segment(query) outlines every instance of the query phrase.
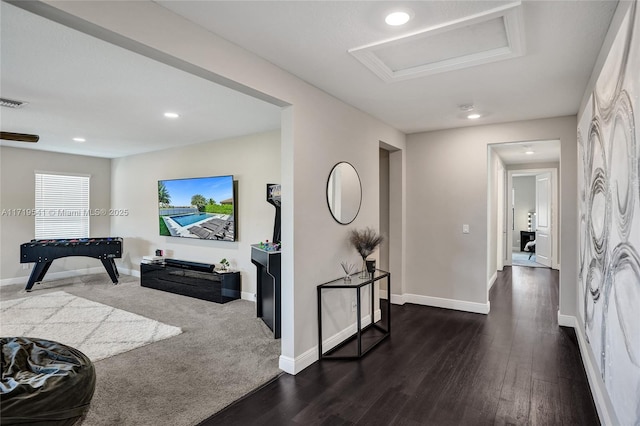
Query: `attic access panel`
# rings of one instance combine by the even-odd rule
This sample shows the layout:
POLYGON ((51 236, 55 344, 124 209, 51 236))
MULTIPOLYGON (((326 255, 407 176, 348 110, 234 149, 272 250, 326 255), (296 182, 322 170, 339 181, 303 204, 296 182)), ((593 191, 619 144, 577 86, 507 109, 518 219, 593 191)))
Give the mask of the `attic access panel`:
POLYGON ((461 69, 524 55, 524 31, 522 27, 521 2, 511 4, 442 24, 396 38, 352 49, 348 51, 385 82, 400 81, 448 71, 461 69))

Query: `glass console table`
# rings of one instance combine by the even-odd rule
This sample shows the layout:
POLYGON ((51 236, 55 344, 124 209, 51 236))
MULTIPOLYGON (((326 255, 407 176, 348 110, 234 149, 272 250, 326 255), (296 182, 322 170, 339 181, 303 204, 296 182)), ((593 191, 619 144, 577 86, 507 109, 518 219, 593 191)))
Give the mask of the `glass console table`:
POLYGON ((380 343, 390 335, 390 305, 378 323, 374 321, 374 283, 386 278, 388 298, 391 294, 390 287, 390 272, 375 269, 375 273, 367 274, 367 278, 359 278, 360 272, 351 275, 351 282, 345 282, 343 277, 317 286, 318 336, 319 359, 353 359, 360 358, 380 343), (356 291, 356 332, 327 351, 323 351, 322 320, 322 292, 329 289, 346 289, 356 291), (370 285, 370 293, 369 314, 372 322, 362 328, 362 302, 361 289, 370 285), (382 326, 382 322, 386 322, 386 327, 382 326), (383 320, 386 315, 386 321, 383 320))

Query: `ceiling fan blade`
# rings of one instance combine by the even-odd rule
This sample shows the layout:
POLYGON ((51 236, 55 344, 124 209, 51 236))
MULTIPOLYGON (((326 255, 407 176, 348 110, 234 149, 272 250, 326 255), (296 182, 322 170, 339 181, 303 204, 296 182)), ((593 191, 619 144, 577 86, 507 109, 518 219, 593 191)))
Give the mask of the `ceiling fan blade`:
POLYGON ((0 139, 14 141, 26 142, 30 142, 35 143, 39 141, 39 135, 26 134, 6 132, 2 131, 0 134, 0 139))

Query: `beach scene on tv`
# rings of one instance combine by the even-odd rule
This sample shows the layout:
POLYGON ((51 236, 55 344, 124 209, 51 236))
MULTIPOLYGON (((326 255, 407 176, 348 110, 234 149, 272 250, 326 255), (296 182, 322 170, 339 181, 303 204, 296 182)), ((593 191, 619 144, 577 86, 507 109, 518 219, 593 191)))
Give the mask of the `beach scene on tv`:
POLYGON ((233 176, 210 177, 164 180, 158 181, 159 227, 159 235, 200 239, 227 241, 235 241, 234 195, 233 188, 233 176))

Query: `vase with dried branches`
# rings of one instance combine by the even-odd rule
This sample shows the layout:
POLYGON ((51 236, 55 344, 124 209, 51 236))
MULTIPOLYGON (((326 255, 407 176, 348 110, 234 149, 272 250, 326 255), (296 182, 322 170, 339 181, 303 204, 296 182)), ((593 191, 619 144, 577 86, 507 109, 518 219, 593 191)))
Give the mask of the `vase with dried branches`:
POLYGON ((355 247, 362 259, 362 272, 360 276, 362 278, 368 278, 368 275, 366 265, 366 259, 383 241, 383 237, 373 229, 369 227, 361 230, 354 229, 350 231, 349 242, 355 247))

